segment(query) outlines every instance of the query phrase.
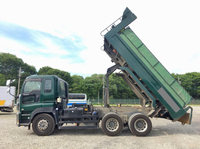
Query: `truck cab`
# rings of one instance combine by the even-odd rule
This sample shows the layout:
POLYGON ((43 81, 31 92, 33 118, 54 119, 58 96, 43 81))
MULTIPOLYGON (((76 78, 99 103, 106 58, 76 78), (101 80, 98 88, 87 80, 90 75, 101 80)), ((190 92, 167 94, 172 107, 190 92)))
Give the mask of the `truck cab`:
POLYGON ((31 122, 34 118, 36 116, 40 113, 45 112, 43 113, 48 113, 54 117, 55 113, 55 110, 57 107, 58 109, 62 102, 63 104, 61 105, 65 106, 68 100, 68 83, 63 80, 60 78, 54 75, 36 75, 28 77, 27 77, 22 86, 21 91, 18 102, 17 103, 17 111, 18 109, 17 118, 17 125, 20 126, 29 126, 31 122))
MULTIPOLYGON (((98 115, 98 111, 93 110, 91 105, 81 104, 74 104, 69 107, 67 106, 69 98, 69 94, 68 83, 62 79, 54 75, 34 75, 26 78, 22 86, 20 95, 17 104, 17 109, 18 111, 16 117, 16 122, 18 126, 26 126, 30 129, 32 123, 32 128, 34 132, 38 135, 43 136, 51 134, 55 128, 60 129, 70 129, 73 127, 64 127, 69 123, 75 123, 78 127, 80 123, 95 123, 94 128, 97 128, 99 120, 98 115), (66 125, 63 127, 64 123, 66 125)), ((80 125, 79 129, 82 128, 80 125)))

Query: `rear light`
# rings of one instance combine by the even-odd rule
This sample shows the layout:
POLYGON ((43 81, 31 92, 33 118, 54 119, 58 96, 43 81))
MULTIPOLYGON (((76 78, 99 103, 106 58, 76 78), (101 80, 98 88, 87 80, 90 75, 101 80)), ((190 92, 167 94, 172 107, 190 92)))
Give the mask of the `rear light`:
POLYGON ((114 53, 118 53, 117 52, 114 48, 113 51, 114 53))

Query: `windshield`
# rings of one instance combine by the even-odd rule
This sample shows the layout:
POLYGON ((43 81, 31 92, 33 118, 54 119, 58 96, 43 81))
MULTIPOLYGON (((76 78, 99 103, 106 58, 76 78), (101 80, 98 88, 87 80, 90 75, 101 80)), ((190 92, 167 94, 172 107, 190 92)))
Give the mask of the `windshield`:
POLYGON ((33 91, 40 91, 41 89, 41 81, 37 80, 33 80, 35 81, 27 81, 25 84, 24 88, 23 93, 29 94, 33 91))

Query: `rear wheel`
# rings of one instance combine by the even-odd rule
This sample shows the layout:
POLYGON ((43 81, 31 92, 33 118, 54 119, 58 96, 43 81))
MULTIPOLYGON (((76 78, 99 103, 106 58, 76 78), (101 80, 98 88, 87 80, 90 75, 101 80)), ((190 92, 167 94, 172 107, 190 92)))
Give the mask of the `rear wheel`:
POLYGON ((105 115, 102 120, 102 131, 106 134, 110 136, 114 136, 118 135, 122 132, 123 128, 123 123, 121 119, 117 114, 113 113, 109 113, 105 115))
POLYGON ((152 129, 152 124, 149 118, 143 114, 139 113, 138 113, 131 115, 129 119, 128 124, 130 131, 137 136, 144 136, 148 134, 149 134, 152 129))
POLYGON ((44 136, 49 135, 53 132, 55 128, 55 124, 54 120, 52 116, 48 114, 40 114, 36 116, 33 120, 32 124, 32 128, 35 133, 40 136, 44 136))

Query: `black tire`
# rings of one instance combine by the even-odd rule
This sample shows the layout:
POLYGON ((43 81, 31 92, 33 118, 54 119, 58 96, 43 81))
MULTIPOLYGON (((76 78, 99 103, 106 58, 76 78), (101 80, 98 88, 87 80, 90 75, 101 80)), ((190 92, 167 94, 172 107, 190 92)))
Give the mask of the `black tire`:
POLYGON ((150 132, 152 129, 152 125, 151 121, 148 117, 141 113, 136 113, 132 115, 131 115, 128 122, 128 126, 131 132, 137 136, 145 136, 150 133, 150 132))
POLYGON ((122 132, 123 128, 123 124, 122 120, 117 114, 113 113, 109 113, 105 115, 102 120, 102 130, 106 135, 110 136, 114 136, 118 135, 122 132))
POLYGON ((35 133, 36 134, 40 136, 45 136, 49 135, 53 132, 55 128, 55 124, 54 120, 52 116, 48 114, 40 114, 36 116, 33 120, 32 124, 32 128, 35 133))

